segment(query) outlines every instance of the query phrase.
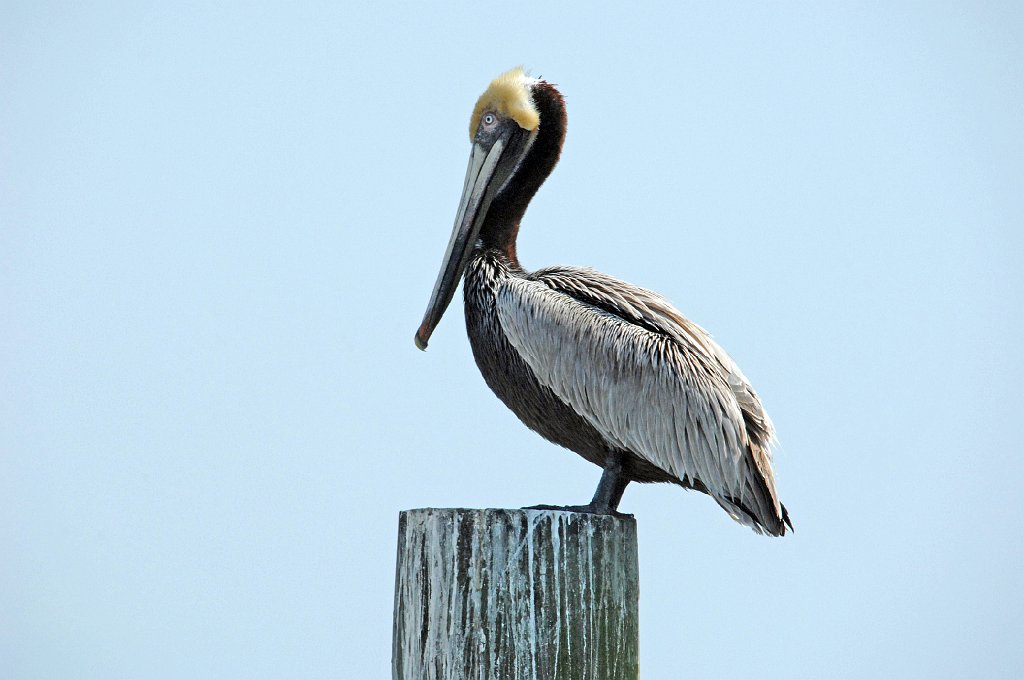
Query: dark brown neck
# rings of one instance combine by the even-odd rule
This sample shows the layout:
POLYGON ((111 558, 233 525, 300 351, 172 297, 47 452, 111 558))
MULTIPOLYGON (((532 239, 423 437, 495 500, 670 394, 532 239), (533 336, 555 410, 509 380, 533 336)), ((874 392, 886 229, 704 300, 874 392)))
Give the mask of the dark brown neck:
POLYGON ((533 89, 533 98, 540 115, 540 125, 536 139, 519 168, 504 190, 494 198, 480 233, 484 248, 497 250, 505 254, 510 261, 518 265, 516 254, 516 239, 522 218, 532 198, 558 162, 566 130, 566 118, 563 97, 553 86, 545 82, 540 82, 533 89))

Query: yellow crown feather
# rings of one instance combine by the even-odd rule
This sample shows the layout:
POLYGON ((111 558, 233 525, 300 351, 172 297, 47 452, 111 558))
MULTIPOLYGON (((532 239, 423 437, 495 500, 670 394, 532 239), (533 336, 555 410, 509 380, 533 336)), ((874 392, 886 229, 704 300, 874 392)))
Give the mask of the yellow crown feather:
POLYGON ((470 139, 474 138, 479 125, 480 117, 485 110, 492 110, 512 119, 522 128, 529 131, 537 130, 540 123, 540 115, 531 97, 531 86, 534 81, 526 76, 523 68, 519 66, 507 71, 493 80, 476 104, 472 116, 469 129, 470 139))

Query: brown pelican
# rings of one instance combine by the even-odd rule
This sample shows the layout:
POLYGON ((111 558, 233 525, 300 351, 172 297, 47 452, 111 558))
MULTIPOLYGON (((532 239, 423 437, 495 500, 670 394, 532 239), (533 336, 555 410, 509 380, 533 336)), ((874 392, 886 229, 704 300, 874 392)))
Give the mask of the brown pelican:
POLYGON ((769 456, 774 430, 758 396, 735 363, 702 328, 688 320, 660 295, 590 269, 559 266, 528 272, 518 263, 516 236, 527 205, 559 160, 566 128, 564 100, 552 83, 528 77, 519 67, 497 77, 479 99, 470 118, 471 155, 454 229, 415 344, 423 350, 464 274, 465 320, 475 359, 489 387, 532 430, 605 469, 591 504, 557 509, 614 514, 628 482, 670 482, 708 494, 737 521, 758 531, 781 537, 792 526, 785 508, 778 500, 769 456))

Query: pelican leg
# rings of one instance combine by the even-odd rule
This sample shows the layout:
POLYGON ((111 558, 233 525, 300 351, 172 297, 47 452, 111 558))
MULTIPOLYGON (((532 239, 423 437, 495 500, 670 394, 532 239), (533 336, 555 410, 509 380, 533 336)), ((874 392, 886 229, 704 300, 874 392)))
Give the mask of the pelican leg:
POLYGON ((617 514, 617 507, 630 480, 624 473, 621 454, 612 451, 608 456, 598 487, 590 504, 591 512, 599 514, 617 514))
POLYGON ((616 452, 611 452, 607 457, 602 476, 591 503, 580 506, 563 506, 543 505, 531 506, 524 509, 553 510, 597 514, 611 515, 619 517, 627 517, 631 516, 617 512, 617 507, 630 480, 623 470, 623 456, 616 452))

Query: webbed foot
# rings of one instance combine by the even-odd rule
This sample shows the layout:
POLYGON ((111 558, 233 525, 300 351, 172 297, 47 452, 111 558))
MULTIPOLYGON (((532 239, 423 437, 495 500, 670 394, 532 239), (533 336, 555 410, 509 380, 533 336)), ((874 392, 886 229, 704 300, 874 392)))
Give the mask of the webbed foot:
POLYGON ((566 506, 546 505, 538 505, 526 507, 521 509, 528 510, 543 510, 573 512, 579 513, 605 515, 610 515, 619 518, 632 518, 634 515, 619 512, 607 506, 603 506, 593 503, 585 505, 566 506))

